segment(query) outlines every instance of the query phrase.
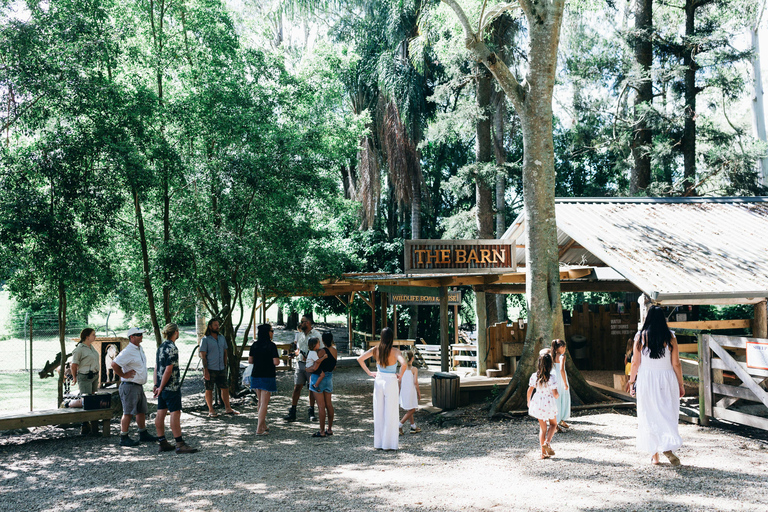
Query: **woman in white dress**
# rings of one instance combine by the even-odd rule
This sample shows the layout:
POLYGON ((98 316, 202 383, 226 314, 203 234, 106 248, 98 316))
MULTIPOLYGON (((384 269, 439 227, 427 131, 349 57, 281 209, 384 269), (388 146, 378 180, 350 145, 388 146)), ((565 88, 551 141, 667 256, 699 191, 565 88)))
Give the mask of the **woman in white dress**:
POLYGON ((393 347, 394 334, 392 329, 388 327, 382 329, 379 344, 365 352, 357 359, 359 364, 368 375, 374 378, 373 406, 374 424, 374 445, 375 449, 392 450, 397 450, 399 438, 398 418, 399 408, 399 390, 398 383, 407 368, 406 362, 399 349, 393 347), (365 363, 372 356, 377 363, 377 372, 371 372, 365 363), (398 361, 402 367, 399 375, 395 372, 398 361))
POLYGON ((651 464, 659 464, 659 453, 663 453, 673 465, 679 465, 681 460, 673 453, 683 445, 678 431, 679 411, 679 400, 684 394, 683 378, 676 337, 668 328, 664 311, 659 306, 653 306, 649 310, 641 331, 635 336, 631 370, 628 385, 631 394, 637 397, 637 410, 638 424, 637 449, 651 454, 651 464))

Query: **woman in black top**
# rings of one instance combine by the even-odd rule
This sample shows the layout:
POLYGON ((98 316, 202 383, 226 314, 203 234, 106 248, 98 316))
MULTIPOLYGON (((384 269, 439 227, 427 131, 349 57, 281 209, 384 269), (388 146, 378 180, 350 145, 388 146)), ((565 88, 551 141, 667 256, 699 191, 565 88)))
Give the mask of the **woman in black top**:
POLYGON ((248 363, 253 365, 251 376, 251 389, 256 389, 258 401, 258 416, 257 435, 268 435, 268 428, 266 424, 267 407, 272 393, 277 391, 276 384, 276 372, 275 368, 280 362, 276 345, 272 340, 274 332, 271 324, 262 324, 257 327, 257 339, 250 347, 248 363))
MULTIPOLYGON (((333 372, 335 368, 337 359, 337 350, 334 344, 332 332, 326 332, 322 334, 322 339, 324 346, 323 352, 328 356, 316 365, 306 368, 307 372, 313 374, 310 383, 310 391, 313 392, 319 409, 318 415, 320 430, 315 436, 322 437, 333 435, 334 408, 332 403, 333 381, 333 372), (328 420, 328 428, 323 432, 326 416, 328 420), (324 375, 319 383, 317 376, 324 375)), ((323 353, 319 350, 318 354, 322 359, 323 353)))

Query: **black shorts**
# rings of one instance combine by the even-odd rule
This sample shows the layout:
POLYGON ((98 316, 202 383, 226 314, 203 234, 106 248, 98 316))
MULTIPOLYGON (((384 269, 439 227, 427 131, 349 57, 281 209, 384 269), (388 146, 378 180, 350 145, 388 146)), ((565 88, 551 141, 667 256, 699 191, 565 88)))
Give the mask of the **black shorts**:
POLYGON ((157 407, 158 410, 166 409, 170 412, 180 411, 182 407, 181 392, 180 390, 175 391, 163 390, 158 398, 157 407))
POLYGON ((208 370, 210 378, 209 380, 204 380, 205 385, 205 389, 212 391, 214 388, 214 384, 221 389, 228 388, 228 383, 227 374, 226 370, 208 370))

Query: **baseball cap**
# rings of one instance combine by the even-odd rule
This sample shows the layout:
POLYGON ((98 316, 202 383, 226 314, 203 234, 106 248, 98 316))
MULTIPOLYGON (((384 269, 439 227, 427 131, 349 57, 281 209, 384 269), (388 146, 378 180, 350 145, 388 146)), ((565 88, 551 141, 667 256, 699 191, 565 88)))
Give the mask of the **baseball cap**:
POLYGON ((136 334, 143 334, 145 331, 135 327, 133 327, 128 330, 127 335, 129 337, 136 334))

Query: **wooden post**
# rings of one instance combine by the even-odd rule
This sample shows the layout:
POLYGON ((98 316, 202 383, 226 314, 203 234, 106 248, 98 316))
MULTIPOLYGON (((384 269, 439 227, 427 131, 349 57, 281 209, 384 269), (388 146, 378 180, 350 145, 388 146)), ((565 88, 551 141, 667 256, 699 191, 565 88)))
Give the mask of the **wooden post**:
POLYGON ((486 360, 487 352, 487 328, 486 305, 486 296, 485 292, 477 291, 476 296, 477 336, 477 370, 478 376, 485 376, 487 368, 486 360))
POLYGON ((394 338, 398 340, 398 319, 397 304, 393 305, 393 322, 394 338))
POLYGON ((381 317, 382 329, 388 326, 388 314, 387 293, 383 293, 381 296, 381 309, 382 313, 381 317))
MULTIPOLYGON (((29 360, 30 382, 30 411, 33 411, 33 320, 31 315, 29 318, 29 341, 30 339, 29 348, 29 360)), ((63 361, 63 355, 62 358, 63 361)))
POLYGON ((454 343, 457 344, 459 343, 459 322, 458 305, 454 305, 454 343))
POLYGON ((447 316, 448 312, 448 294, 447 287, 440 287, 440 311, 439 313, 440 329, 441 361, 441 372, 449 372, 449 361, 450 351, 448 336, 448 320, 447 316))
POLYGON ((353 342, 353 329, 351 321, 351 309, 353 302, 355 298, 355 292, 351 292, 349 298, 347 305, 347 313, 348 335, 348 343, 349 353, 352 354, 353 342))
POLYGON ((375 331, 376 333, 376 322, 375 299, 375 290, 371 290, 369 294, 370 298, 370 304, 372 312, 372 340, 376 339, 375 331))
POLYGON ((698 367, 699 379, 699 420, 701 426, 709 426, 709 417, 712 413, 711 366, 709 344, 709 337, 700 333, 698 335, 698 351, 699 363, 698 367))
POLYGON ((754 305, 753 337, 758 338, 768 338, 768 317, 767 302, 764 298, 764 300, 754 305))

